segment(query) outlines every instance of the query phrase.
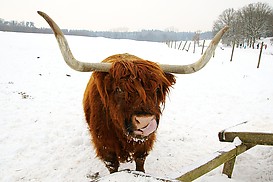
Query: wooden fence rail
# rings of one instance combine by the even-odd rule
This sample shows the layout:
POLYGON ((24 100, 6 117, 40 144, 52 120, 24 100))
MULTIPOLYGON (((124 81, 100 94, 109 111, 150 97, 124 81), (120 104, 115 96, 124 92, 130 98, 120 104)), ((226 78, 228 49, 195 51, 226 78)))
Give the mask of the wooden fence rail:
MULTIPOLYGON (((273 133, 253 132, 233 132, 224 130, 218 133, 219 140, 222 142, 232 142, 231 144, 223 149, 219 150, 211 155, 207 157, 202 159, 194 164, 181 169, 176 172, 176 179, 165 179, 156 177, 143 173, 128 170, 124 172, 130 173, 136 177, 144 177, 147 179, 154 179, 160 181, 171 182, 175 182, 179 181, 188 182, 192 181, 198 178, 216 168, 223 164, 224 164, 222 173, 227 175, 230 179, 231 178, 233 170, 235 163, 236 157, 244 152, 257 145, 273 145, 273 133)), ((95 181, 100 181, 99 179, 95 181)))
POLYGON ((231 146, 218 151, 211 156, 189 167, 187 167, 185 171, 182 170, 180 174, 184 174, 177 178, 175 178, 181 181, 188 182, 194 180, 207 173, 214 169, 222 164, 224 164, 222 173, 225 174, 230 178, 231 178, 233 170, 235 163, 236 157, 244 152, 257 145, 273 145, 273 133, 255 132, 237 132, 222 130, 224 131, 219 132, 218 137, 221 142, 233 142, 231 146), (236 137, 238 139, 236 142, 236 137))
MULTIPOLYGON (((239 155, 252 147, 251 145, 247 145, 243 143, 239 144, 241 145, 232 144, 232 145, 228 147, 218 151, 212 155, 207 158, 204 159, 189 167, 187 167, 185 171, 181 171, 182 175, 181 176, 176 178, 178 180, 185 182, 189 182, 194 180, 198 178, 216 168, 225 163, 229 163, 234 160, 239 155)), ((222 172, 226 174, 229 176, 232 172, 229 167, 224 167, 225 171, 222 172)))

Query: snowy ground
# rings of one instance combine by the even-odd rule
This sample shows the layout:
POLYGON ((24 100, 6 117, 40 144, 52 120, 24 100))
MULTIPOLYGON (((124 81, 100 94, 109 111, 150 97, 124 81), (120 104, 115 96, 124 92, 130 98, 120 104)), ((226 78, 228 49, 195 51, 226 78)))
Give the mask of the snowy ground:
MULTIPOLYGON (((103 181, 127 181, 131 178, 123 173, 109 176, 106 168, 95 156, 82 109, 82 95, 91 73, 81 73, 73 71, 64 63, 53 35, 12 33, 0 32, 0 126, 0 182, 21 181, 92 181, 92 176, 98 172, 100 177, 105 177, 103 181)), ((217 49, 215 56, 205 68, 197 73, 189 75, 177 75, 177 82, 169 95, 157 134, 158 138, 153 150, 147 158, 145 166, 147 173, 159 177, 174 177, 175 173, 224 147, 230 143, 219 143, 217 135, 219 131, 242 122, 247 121, 263 130, 273 132, 273 115, 273 47, 267 39, 268 48, 263 53, 260 68, 256 68, 259 54, 259 50, 245 49, 235 49, 233 62, 230 61, 231 48, 217 49)), ((196 61, 200 56, 201 48, 197 49, 196 53, 174 50, 161 43, 142 42, 127 40, 114 40, 102 38, 93 38, 68 36, 68 40, 75 55, 79 60, 98 62, 113 54, 127 52, 155 62, 173 64, 185 64, 196 61)), ((232 180, 221 174, 222 166, 205 175, 197 180, 202 182, 211 181, 254 182, 273 181, 273 147, 265 146, 258 146, 237 157, 232 180)), ((134 169, 134 163, 121 164, 121 169, 134 169)), ((139 177, 130 180, 147 181, 147 179, 139 177)))

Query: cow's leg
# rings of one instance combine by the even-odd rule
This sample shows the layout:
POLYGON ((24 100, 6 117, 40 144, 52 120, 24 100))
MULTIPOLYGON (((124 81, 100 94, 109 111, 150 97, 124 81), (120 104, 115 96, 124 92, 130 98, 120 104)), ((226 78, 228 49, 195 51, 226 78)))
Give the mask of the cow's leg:
POLYGON ((137 158, 135 159, 136 165, 136 170, 139 171, 145 172, 144 167, 145 159, 147 158, 137 158))
POLYGON ((146 161, 147 152, 143 152, 141 153, 137 153, 134 155, 134 159, 136 164, 136 171, 138 171, 145 172, 144 167, 145 159, 146 161))
POLYGON ((118 171, 119 166, 119 162, 115 154, 113 152, 112 154, 108 154, 106 158, 105 156, 105 159, 103 159, 106 166, 110 173, 113 173, 118 171))

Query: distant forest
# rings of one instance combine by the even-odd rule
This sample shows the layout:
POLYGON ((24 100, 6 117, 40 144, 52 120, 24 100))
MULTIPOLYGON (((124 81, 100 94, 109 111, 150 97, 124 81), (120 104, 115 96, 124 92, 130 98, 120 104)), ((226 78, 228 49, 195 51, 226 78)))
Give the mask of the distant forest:
MULTIPOLYGON (((172 31, 150 30, 146 30, 131 32, 124 32, 104 31, 100 31, 80 30, 76 30, 62 29, 63 33, 66 35, 87 36, 90 37, 102 37, 116 39, 128 39, 144 41, 163 42, 171 41, 192 40, 197 38, 201 40, 206 39, 211 39, 213 35, 212 31, 204 32, 196 31, 198 32, 178 32, 172 31)), ((34 33, 38 33, 51 34, 52 30, 48 28, 39 28, 35 27, 34 22, 20 22, 12 20, 13 21, 6 21, 0 18, 0 31, 17 32, 34 33)))
POLYGON ((237 10, 233 9, 234 8, 229 8, 225 10, 219 15, 218 19, 214 22, 213 29, 214 32, 218 32, 224 25, 229 25, 230 29, 223 37, 222 42, 226 44, 231 44, 231 42, 235 42, 238 45, 242 44, 246 44, 254 49, 254 43, 258 40, 263 37, 273 37, 273 8, 266 3, 257 2, 258 3, 249 4, 237 10))

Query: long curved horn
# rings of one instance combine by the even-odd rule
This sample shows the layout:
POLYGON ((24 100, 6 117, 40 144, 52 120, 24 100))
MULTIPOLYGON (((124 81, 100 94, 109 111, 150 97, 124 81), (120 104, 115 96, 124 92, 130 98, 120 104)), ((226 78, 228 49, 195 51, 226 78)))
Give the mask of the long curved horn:
POLYGON ((38 11, 38 14, 42 16, 47 22, 50 26, 53 31, 57 41, 62 54, 65 61, 71 68, 77 71, 84 72, 98 71, 107 72, 110 70, 111 64, 112 63, 93 63, 81 62, 74 58, 74 57, 69 46, 67 41, 58 25, 45 13, 40 11, 38 11))
MULTIPOLYGON (((73 69, 77 71, 85 72, 98 71, 107 72, 109 71, 111 67, 111 63, 93 63, 81 62, 75 59, 71 51, 67 41, 58 25, 45 13, 38 10, 38 14, 42 16, 47 22, 50 26, 53 31, 59 45, 61 52, 66 63, 73 69)), ((224 33, 228 30, 228 27, 226 26, 219 31, 212 40, 210 44, 201 58, 196 62, 192 64, 186 65, 171 65, 163 64, 159 65, 164 72, 169 72, 179 74, 189 74, 198 71, 206 65, 210 59, 224 33)))
POLYGON ((161 64, 160 66, 163 71, 164 69, 164 72, 169 72, 179 74, 188 74, 196 72, 203 68, 209 61, 213 54, 220 40, 224 34, 229 28, 230 27, 226 26, 220 30, 215 36, 210 43, 206 50, 202 56, 197 62, 187 65, 175 65, 161 64))

